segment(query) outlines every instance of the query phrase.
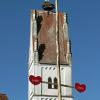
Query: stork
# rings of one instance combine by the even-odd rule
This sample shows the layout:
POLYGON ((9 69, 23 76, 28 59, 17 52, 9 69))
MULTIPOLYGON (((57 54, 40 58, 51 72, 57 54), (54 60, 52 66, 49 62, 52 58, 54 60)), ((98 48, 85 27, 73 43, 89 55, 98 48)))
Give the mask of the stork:
POLYGON ((42 5, 42 8, 47 11, 52 11, 55 7, 56 6, 49 1, 50 0, 45 0, 42 5))

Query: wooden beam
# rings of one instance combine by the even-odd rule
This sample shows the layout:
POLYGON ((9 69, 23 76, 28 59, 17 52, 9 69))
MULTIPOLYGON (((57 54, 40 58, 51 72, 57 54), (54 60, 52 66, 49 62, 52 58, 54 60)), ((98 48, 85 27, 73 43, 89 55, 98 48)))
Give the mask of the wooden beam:
POLYGON ((61 80, 60 67, 60 51, 59 38, 59 17, 58 4, 58 0, 55 0, 56 12, 56 56, 57 54, 56 61, 57 69, 58 83, 58 100, 62 100, 62 96, 61 93, 62 95, 61 90, 61 80))
MULTIPOLYGON (((47 83, 54 85, 59 85, 56 83, 54 83, 42 81, 42 83, 49 84, 47 83)), ((74 86, 67 85, 61 84, 61 86, 65 87, 74 88, 74 86)))

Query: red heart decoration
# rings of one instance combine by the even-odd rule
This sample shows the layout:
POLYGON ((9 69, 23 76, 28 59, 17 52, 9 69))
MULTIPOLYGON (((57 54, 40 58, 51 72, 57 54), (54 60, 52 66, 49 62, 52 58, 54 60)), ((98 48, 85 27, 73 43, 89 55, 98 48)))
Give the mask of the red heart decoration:
POLYGON ((85 91, 86 89, 86 85, 84 84, 77 83, 75 84, 75 88, 79 93, 80 91, 80 93, 85 91))
POLYGON ((30 82, 35 85, 37 85, 41 83, 42 79, 40 76, 34 77, 36 76, 30 75, 29 78, 30 82))

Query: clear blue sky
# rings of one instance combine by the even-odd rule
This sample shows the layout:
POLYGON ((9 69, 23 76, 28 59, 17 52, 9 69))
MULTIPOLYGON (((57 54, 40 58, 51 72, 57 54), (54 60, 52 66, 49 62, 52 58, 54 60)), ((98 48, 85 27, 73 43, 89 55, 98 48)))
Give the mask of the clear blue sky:
MULTIPOLYGON (((30 25, 29 27, 30 15, 30 10, 33 9, 41 9, 41 4, 43 0, 0 0, 0 92, 6 93, 8 95, 9 99, 10 100, 27 100, 27 77, 28 69, 27 71, 28 63, 28 58, 29 38, 29 33, 30 25)), ((60 10, 61 11, 67 12, 69 17, 69 29, 70 35, 72 42, 73 64, 73 86, 75 82, 86 83, 87 85, 87 90, 86 92, 81 94, 73 90, 73 94, 75 98, 74 100, 100 100, 100 77, 99 79, 100 73, 100 0, 59 0, 60 10)))

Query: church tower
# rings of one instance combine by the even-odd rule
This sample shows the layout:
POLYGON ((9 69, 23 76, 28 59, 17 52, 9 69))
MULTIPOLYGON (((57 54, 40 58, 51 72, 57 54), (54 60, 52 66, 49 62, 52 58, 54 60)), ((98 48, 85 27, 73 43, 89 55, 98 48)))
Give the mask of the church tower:
MULTIPOLYGON (((30 22, 30 41, 29 54, 28 73, 28 100, 58 100, 58 86, 59 88, 58 81, 56 59, 57 58, 56 47, 56 13, 52 11, 44 10, 45 11, 37 10, 33 10, 31 11, 30 22), (39 83, 39 81, 41 81, 38 85, 36 81, 37 78, 39 83), (35 79, 35 84, 34 82, 35 79)), ((61 96, 62 100, 73 100, 72 93, 72 64, 71 60, 72 55, 71 50, 71 42, 69 38, 68 31, 68 22, 67 20, 68 18, 66 13, 59 12, 58 14, 59 18, 58 21, 59 39, 58 37, 59 43, 59 57, 60 71, 61 85, 60 83, 61 89, 61 96)), ((53 5, 52 6, 53 8, 53 5)))

